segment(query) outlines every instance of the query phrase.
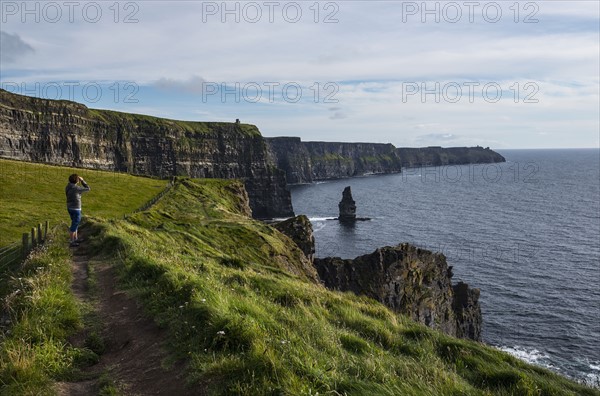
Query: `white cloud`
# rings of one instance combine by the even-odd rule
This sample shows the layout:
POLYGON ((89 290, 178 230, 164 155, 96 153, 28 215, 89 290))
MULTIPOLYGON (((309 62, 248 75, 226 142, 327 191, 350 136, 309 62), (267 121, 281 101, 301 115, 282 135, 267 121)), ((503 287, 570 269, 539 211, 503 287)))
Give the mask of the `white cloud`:
POLYGON ((170 91, 188 92, 189 93, 201 94, 206 91, 206 85, 207 81, 203 78, 195 75, 186 80, 179 80, 168 78, 163 77, 154 82, 152 85, 161 90, 170 91))
POLYGON ((0 31, 0 47, 2 50, 0 57, 0 62, 7 63, 11 63, 24 56, 33 53, 34 51, 33 47, 21 39, 21 37, 17 34, 11 34, 4 31, 0 31))
POLYGON ((103 20, 98 23, 89 23, 79 17, 74 23, 23 23, 12 17, 2 26, 36 51, 28 51, 27 58, 15 56, 10 69, 3 68, 2 81, 134 81, 140 86, 159 88, 173 96, 202 93, 203 83, 233 83, 297 82, 304 87, 331 82, 338 83, 337 104, 317 103, 271 103, 263 97, 259 103, 223 104, 219 107, 207 107, 140 96, 140 105, 177 118, 192 119, 213 117, 228 120, 240 113, 247 119, 252 118, 265 134, 298 135, 308 139, 389 141, 401 145, 415 144, 420 136, 431 134, 452 134, 457 142, 472 142, 486 146, 488 141, 508 147, 535 146, 537 140, 526 136, 537 128, 548 133, 537 144, 593 145, 597 141, 599 84, 598 2, 537 2, 539 23, 532 24, 514 23, 508 7, 513 3, 502 3, 504 16, 500 23, 490 24, 478 17, 475 23, 421 23, 417 18, 403 24, 401 2, 338 1, 337 23, 321 23, 329 10, 320 9, 319 23, 314 23, 311 3, 302 3, 303 19, 297 23, 287 23, 279 12, 271 24, 265 18, 259 23, 220 23, 220 14, 203 20, 204 2, 138 2, 137 23, 121 23, 128 10, 121 10, 119 23, 114 23, 112 11, 105 7, 103 20), (532 82, 539 85, 539 104, 512 103, 508 97, 497 103, 461 101, 457 103, 423 103, 419 94, 404 98, 406 83, 446 84, 470 82, 501 84, 508 94, 511 86, 532 82), (560 137, 559 127, 570 128, 571 143, 560 137))

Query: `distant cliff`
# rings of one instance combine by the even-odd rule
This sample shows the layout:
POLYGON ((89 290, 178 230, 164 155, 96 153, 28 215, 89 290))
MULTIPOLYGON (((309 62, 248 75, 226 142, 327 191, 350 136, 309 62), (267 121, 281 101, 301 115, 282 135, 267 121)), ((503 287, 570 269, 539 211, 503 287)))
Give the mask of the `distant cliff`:
POLYGON ((258 218, 293 216, 290 193, 286 188, 285 174, 270 163, 265 142, 256 126, 236 123, 196 122, 177 121, 148 116, 92 109, 77 103, 66 101, 47 100, 12 94, 0 89, 0 157, 81 167, 128 172, 134 174, 168 177, 175 175, 212 178, 238 178, 244 180, 250 199, 253 215, 258 218))
POLYGON ((432 166, 454 165, 467 164, 505 162, 505 158, 498 153, 490 149, 477 146, 478 147, 452 147, 448 148, 436 147, 414 148, 399 148, 395 150, 401 159, 403 167, 432 166))
POLYGON ((273 161, 278 167, 286 172, 287 181, 291 184, 306 183, 321 180, 344 178, 369 174, 395 173, 401 171, 401 160, 396 152, 396 148, 391 144, 358 143, 318 142, 302 142, 300 138, 294 137, 278 137, 276 138, 265 138, 268 144, 273 161))
POLYGON ((479 303, 479 289, 471 289, 462 281, 453 287, 451 283, 452 273, 443 254, 435 253, 406 244, 396 246, 379 248, 375 252, 350 260, 333 257, 321 259, 314 259, 314 264, 325 286, 333 290, 348 291, 374 298, 396 311, 405 314, 414 320, 453 336, 481 340, 481 311, 479 303))
POLYGON ((475 163, 482 163, 505 162, 504 157, 488 148, 476 147, 466 147, 446 148, 436 147, 414 148, 397 148, 390 144, 359 143, 323 142, 302 142, 300 138, 294 137, 277 137, 275 138, 265 138, 268 144, 271 161, 286 173, 286 178, 289 184, 310 183, 314 181, 343 178, 372 174, 396 173, 405 167, 452 165, 475 163))

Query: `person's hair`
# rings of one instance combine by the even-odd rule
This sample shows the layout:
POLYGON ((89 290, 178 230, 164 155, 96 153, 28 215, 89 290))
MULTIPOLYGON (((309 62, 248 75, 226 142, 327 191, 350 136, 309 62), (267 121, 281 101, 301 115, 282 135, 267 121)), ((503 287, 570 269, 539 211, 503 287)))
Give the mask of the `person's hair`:
POLYGON ((79 179, 79 176, 77 174, 73 174, 69 176, 69 182, 72 183, 77 183, 79 179))

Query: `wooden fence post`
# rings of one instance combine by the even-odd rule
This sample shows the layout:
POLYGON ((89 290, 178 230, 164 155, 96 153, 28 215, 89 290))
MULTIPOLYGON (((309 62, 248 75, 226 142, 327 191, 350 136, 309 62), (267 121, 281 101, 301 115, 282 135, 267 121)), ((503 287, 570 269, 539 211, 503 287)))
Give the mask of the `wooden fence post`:
POLYGON ((23 259, 26 259, 28 252, 28 233, 23 233, 22 238, 22 255, 23 259))
POLYGON ((38 244, 42 244, 45 240, 42 233, 42 224, 40 223, 39 222, 37 228, 38 240, 38 244))
POLYGON ((44 236, 44 241, 46 240, 49 226, 49 221, 47 220, 45 221, 44 236))
POLYGON ((31 249, 35 248, 37 244, 36 243, 35 228, 31 228, 31 249))

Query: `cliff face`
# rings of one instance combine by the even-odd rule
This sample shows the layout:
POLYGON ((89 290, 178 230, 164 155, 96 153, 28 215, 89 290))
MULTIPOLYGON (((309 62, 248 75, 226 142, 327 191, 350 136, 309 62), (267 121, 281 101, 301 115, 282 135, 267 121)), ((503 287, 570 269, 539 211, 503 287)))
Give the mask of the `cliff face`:
POLYGON ((276 138, 265 138, 268 144, 271 161, 286 173, 287 182, 291 184, 308 183, 319 180, 335 179, 372 174, 397 173, 404 167, 453 165, 476 163, 484 163, 502 162, 506 161, 501 155, 487 148, 477 147, 467 147, 445 148, 437 147, 415 148, 397 148, 390 144, 358 143, 312 142, 302 142, 298 137, 278 137, 276 138))
POLYGON ((83 105, 66 101, 46 100, 11 94, 0 89, 0 157, 124 172, 164 177, 179 175, 210 178, 238 178, 245 181, 253 213, 256 218, 285 217, 293 215, 290 195, 286 188, 285 174, 270 163, 265 141, 256 127, 252 125, 231 123, 184 122, 131 114, 89 109, 83 105))
POLYGON ((451 283, 452 271, 448 266, 444 255, 417 248, 408 244, 402 244, 395 247, 383 247, 370 254, 364 255, 352 260, 337 258, 314 259, 314 263, 320 278, 327 288, 344 291, 351 291, 355 293, 368 296, 383 303, 395 311, 408 315, 414 320, 453 336, 481 340, 481 312, 478 300, 479 289, 471 289, 462 282, 453 287, 451 283))
POLYGON ((279 168, 285 171, 287 180, 289 184, 306 183, 321 180, 344 178, 369 174, 395 173, 401 171, 401 161, 395 150, 394 146, 390 144, 319 142, 302 142, 300 138, 290 137, 279 137, 277 138, 266 138, 272 158, 279 168))
POLYGON ((308 260, 312 263, 314 261, 315 247, 315 239, 313 233, 312 225, 309 220, 305 215, 300 215, 275 224, 273 225, 277 230, 291 238, 305 255, 308 260))
POLYGON ((436 147, 414 148, 398 148, 396 151, 399 156, 404 167, 433 166, 453 165, 504 162, 506 158, 490 149, 477 146, 478 147, 452 147, 448 148, 436 147))

